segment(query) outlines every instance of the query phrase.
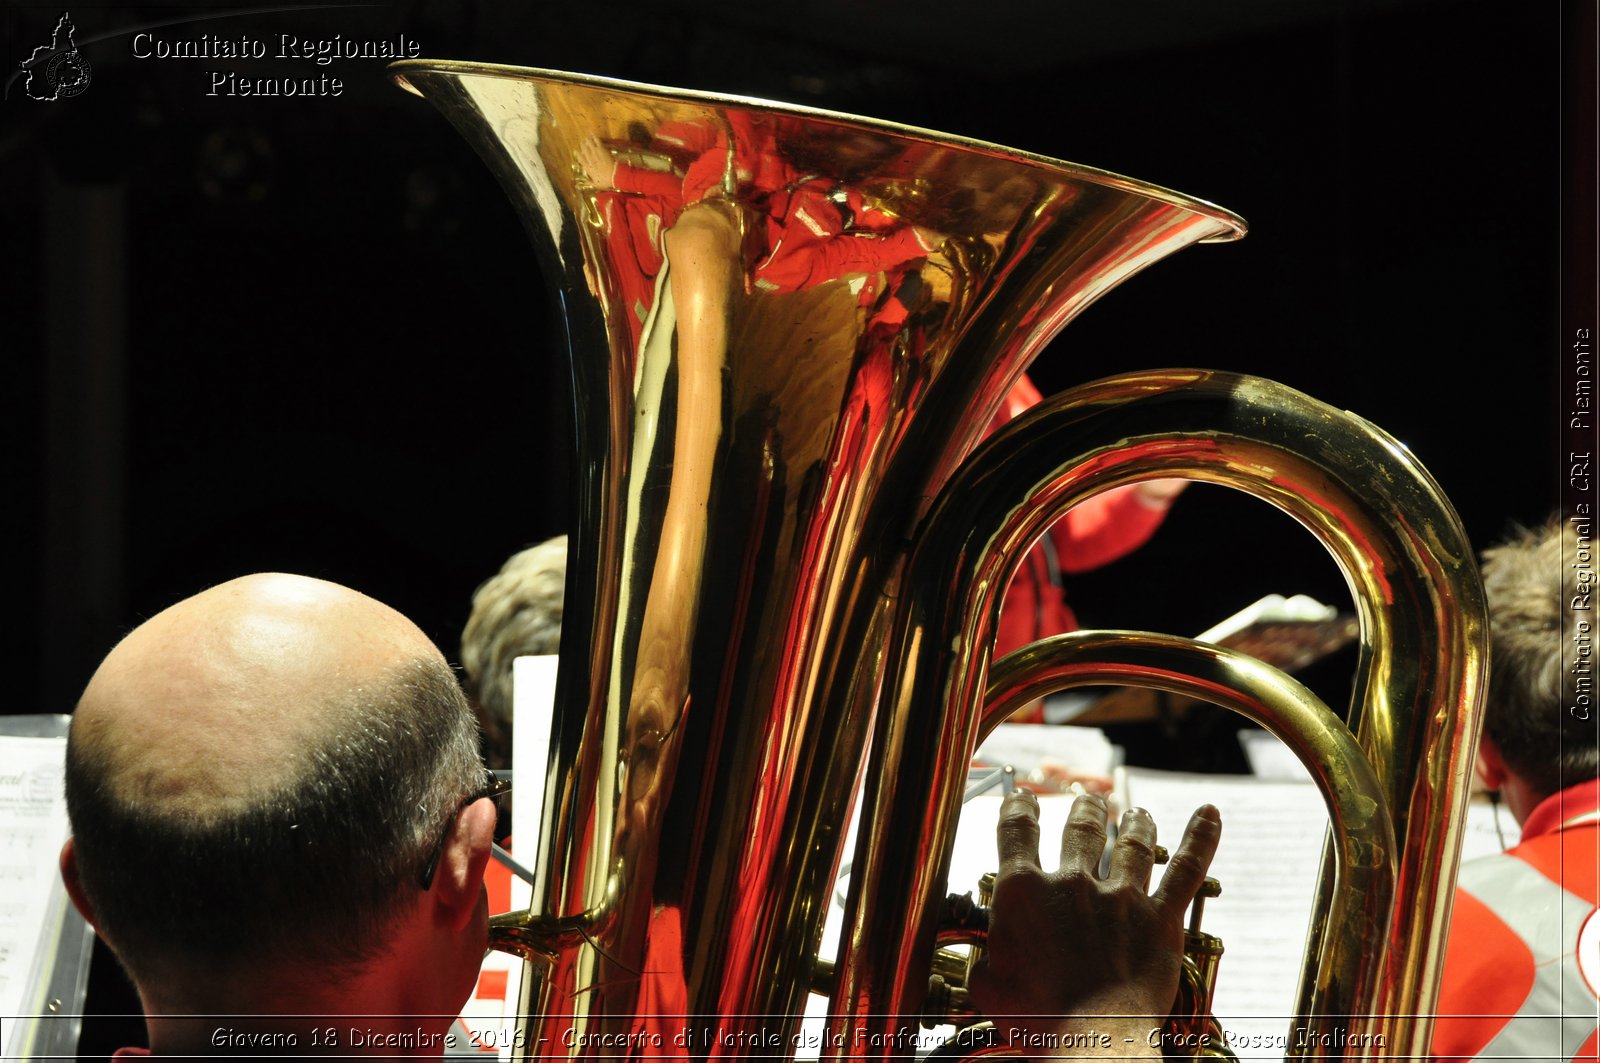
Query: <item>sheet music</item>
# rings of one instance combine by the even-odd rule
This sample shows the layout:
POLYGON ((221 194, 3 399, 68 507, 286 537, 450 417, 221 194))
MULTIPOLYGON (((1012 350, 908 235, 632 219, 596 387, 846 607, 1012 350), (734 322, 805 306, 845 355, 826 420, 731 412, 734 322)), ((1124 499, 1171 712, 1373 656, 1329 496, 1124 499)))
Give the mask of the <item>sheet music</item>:
POLYGON ((974 759, 988 765, 1011 764, 1022 776, 1038 768, 1046 760, 1057 762, 1079 773, 1109 776, 1120 759, 1119 751, 1100 728, 1064 726, 1043 726, 1035 724, 1001 724, 986 738, 974 759))
MULTIPOLYGON (((1520 839, 1520 829, 1513 816, 1504 808, 1497 809, 1484 792, 1472 793, 1468 806, 1462 841, 1461 861, 1498 853, 1517 844, 1520 839)), ((1256 777, 1309 782, 1310 776, 1306 769, 1281 741, 1265 730, 1241 730, 1237 735, 1256 777)))
MULTIPOLYGON (((58 854, 69 832, 63 788, 65 739, 0 736, 0 1015, 25 1016, 39 1012, 66 899, 59 877, 58 854)), ((10 1054, 10 1038, 27 1024, 8 1022, 6 1054, 10 1054)))
MULTIPOLYGON (((512 663, 513 697, 512 768, 515 785, 511 793, 513 830, 512 853, 524 867, 536 867, 537 844, 544 797, 558 656, 552 654, 516 657, 512 663)), ((483 959, 474 992, 463 1007, 461 1021, 468 1032, 462 1054, 495 1054, 499 1060, 509 1060, 523 1049, 515 1034, 524 962, 508 954, 491 950, 483 959)), ((532 896, 532 886, 512 875, 505 911, 528 909, 532 896)))
POLYGON ((1125 768, 1119 772, 1119 792, 1125 802, 1148 809, 1156 820, 1162 845, 1174 846, 1194 809, 1204 802, 1219 807, 1223 823, 1222 844, 1209 872, 1221 882, 1222 894, 1205 905, 1202 929, 1223 939, 1226 951, 1220 964, 1214 1009, 1240 1058, 1283 1058, 1328 820, 1321 796, 1310 782, 1264 780, 1251 776, 1198 775, 1125 768))
POLYGON ((1338 615, 1338 608, 1324 604, 1306 595, 1295 595, 1289 598, 1270 593, 1197 636, 1197 641, 1217 644, 1257 623, 1298 621, 1303 622, 1324 622, 1334 620, 1338 615))
POLYGON ((1484 792, 1473 793, 1469 801, 1461 847, 1461 858, 1463 862, 1485 856, 1496 854, 1518 844, 1520 840, 1520 827, 1508 809, 1502 806, 1497 809, 1484 792))
MULTIPOLYGON (((1206 904, 1202 928, 1222 938, 1226 949, 1220 968, 1214 1010, 1240 1059, 1283 1059, 1288 1041, 1302 957, 1328 821, 1323 800, 1298 761, 1284 751, 1296 777, 1273 779, 1245 776, 1176 773, 1124 768, 1117 770, 1119 806, 1143 806, 1156 818, 1161 844, 1174 848, 1193 810, 1204 802, 1218 806, 1224 821, 1223 843, 1210 871, 1222 884, 1222 895, 1206 904)), ((985 793, 964 805, 952 854, 949 892, 976 892, 978 877, 999 867, 994 837, 1002 797, 985 793)), ((1048 870, 1055 868, 1057 845, 1074 797, 1066 795, 1040 795, 1041 863, 1048 870)), ((1494 834, 1489 803, 1478 794, 1470 807, 1463 859, 1502 849, 1494 834)), ((841 912, 833 905, 821 954, 832 956, 837 945, 841 912)), ((822 1002, 813 997, 807 1029, 821 1029, 822 1002)), ((1515 823, 1502 809, 1501 820, 1508 844, 1516 844, 1515 823)), ((853 823, 845 853, 853 853, 853 823)), ((1281 750, 1281 743, 1263 732, 1264 737, 1281 750)))
MULTIPOLYGON (((969 801, 963 806, 952 854, 947 892, 976 894, 980 876, 998 871, 996 832, 1003 797, 997 794, 984 794, 969 801)), ((1041 866, 1048 871, 1055 871, 1060 840, 1074 796, 1069 794, 1039 794, 1041 866)))
POLYGON ((516 854, 522 865, 535 867, 536 847, 544 800, 554 702, 558 655, 530 655, 513 659, 513 699, 512 766, 516 784, 512 791, 512 823, 522 840, 516 854))
MULTIPOLYGON (((996 828, 1003 796, 987 792, 964 803, 957 828, 946 892, 977 894, 979 877, 997 871, 996 828)), ((802 1061, 818 1059, 826 1026, 827 999, 813 994, 808 1001, 795 1058, 802 1061)), ((1070 795, 1040 795, 1041 838, 1060 838, 1074 797, 1070 795)), ((828 914, 819 955, 830 958, 836 957, 843 925, 843 911, 838 892, 849 889, 848 872, 841 879, 828 914)), ((951 1025, 918 1032, 917 1054, 921 1056, 955 1032, 951 1025)), ((859 817, 859 808, 852 816, 843 851, 847 862, 854 853, 859 817)), ((1044 867, 1052 869, 1059 846, 1041 843, 1044 867)), ((1018 725, 1031 730, 1040 730, 1034 725, 1018 725)))
POLYGON ((1266 730, 1246 728, 1239 731, 1237 737, 1255 776, 1260 778, 1284 781, 1310 781, 1310 774, 1293 752, 1277 737, 1266 730))

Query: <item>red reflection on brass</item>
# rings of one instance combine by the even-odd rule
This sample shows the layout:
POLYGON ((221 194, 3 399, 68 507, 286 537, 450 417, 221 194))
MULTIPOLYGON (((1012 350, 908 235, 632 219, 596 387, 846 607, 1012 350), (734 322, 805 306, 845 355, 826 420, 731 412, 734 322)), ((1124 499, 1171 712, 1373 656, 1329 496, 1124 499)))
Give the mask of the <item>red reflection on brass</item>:
POLYGON ((499 929, 539 957, 535 1036, 543 1054, 617 1055, 616 1037, 665 1033, 677 1018, 639 1024, 633 1016, 654 1010, 694 1015, 692 1045, 627 1045, 626 1052, 713 1056, 791 1040, 804 1002, 880 688, 889 610, 897 596, 911 528, 978 438, 1027 362, 1072 315, 1118 281, 1191 242, 1239 235, 1243 223, 1223 210, 1114 175, 917 130, 760 103, 505 68, 411 61, 394 68, 405 84, 435 101, 496 169, 535 236, 560 294, 573 372, 577 464, 563 642, 533 909, 499 929))

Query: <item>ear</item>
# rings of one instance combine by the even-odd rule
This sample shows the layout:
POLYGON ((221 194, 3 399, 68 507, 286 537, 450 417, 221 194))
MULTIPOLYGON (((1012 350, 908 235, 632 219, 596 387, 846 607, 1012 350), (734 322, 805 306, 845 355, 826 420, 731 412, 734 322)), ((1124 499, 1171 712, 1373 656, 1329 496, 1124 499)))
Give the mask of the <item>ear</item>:
POLYGON ((455 930, 463 929, 474 915, 483 892, 483 880, 490 854, 497 812, 492 800, 483 798, 465 807, 457 815, 453 829, 442 853, 432 889, 440 915, 455 930))
POLYGON ((96 921, 92 906, 82 886, 76 862, 75 839, 70 836, 63 845, 59 858, 59 867, 66 890, 72 902, 87 923, 93 926, 96 921))
POLYGON ((1486 735, 1481 737, 1476 755, 1475 768, 1479 779, 1487 790, 1494 792, 1502 790, 1506 783, 1509 772, 1499 751, 1492 739, 1486 735))

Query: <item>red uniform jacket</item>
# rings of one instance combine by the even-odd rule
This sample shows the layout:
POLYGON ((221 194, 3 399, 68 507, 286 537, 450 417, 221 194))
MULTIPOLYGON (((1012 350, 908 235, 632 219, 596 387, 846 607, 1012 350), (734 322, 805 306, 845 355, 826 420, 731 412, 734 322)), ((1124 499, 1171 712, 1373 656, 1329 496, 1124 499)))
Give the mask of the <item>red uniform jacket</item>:
POLYGON ((1597 869, 1600 865, 1600 780, 1590 780, 1551 796, 1537 806, 1523 825, 1522 841, 1507 852, 1463 863, 1451 923, 1432 1048, 1438 1060, 1496 1059, 1595 1060, 1600 1019, 1600 923, 1597 869))

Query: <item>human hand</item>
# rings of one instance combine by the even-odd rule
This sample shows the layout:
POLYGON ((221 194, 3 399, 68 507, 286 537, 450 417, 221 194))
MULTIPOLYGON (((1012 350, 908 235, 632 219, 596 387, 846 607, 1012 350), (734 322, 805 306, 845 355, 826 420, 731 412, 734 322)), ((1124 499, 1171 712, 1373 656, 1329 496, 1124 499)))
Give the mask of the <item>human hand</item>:
POLYGON ((973 972, 970 988, 974 1000, 996 1026, 1002 1043, 1028 1051, 1050 1043, 1040 1038, 1070 1037, 1071 1055, 1098 1045, 1116 1057, 1161 1055, 1150 1035, 1164 1021, 1174 1002, 1182 959, 1184 911, 1202 884, 1220 836, 1220 816, 1209 804, 1195 812, 1154 893, 1148 892, 1154 859, 1156 827, 1148 812, 1135 808, 1125 813, 1106 879, 1097 873, 1106 840, 1106 803, 1099 795, 1082 795, 1074 803, 1062 838, 1060 866, 1055 873, 1043 873, 1039 861, 1038 803, 1031 793, 1016 791, 1003 802, 998 832, 1000 871, 995 884, 986 952, 973 972))

